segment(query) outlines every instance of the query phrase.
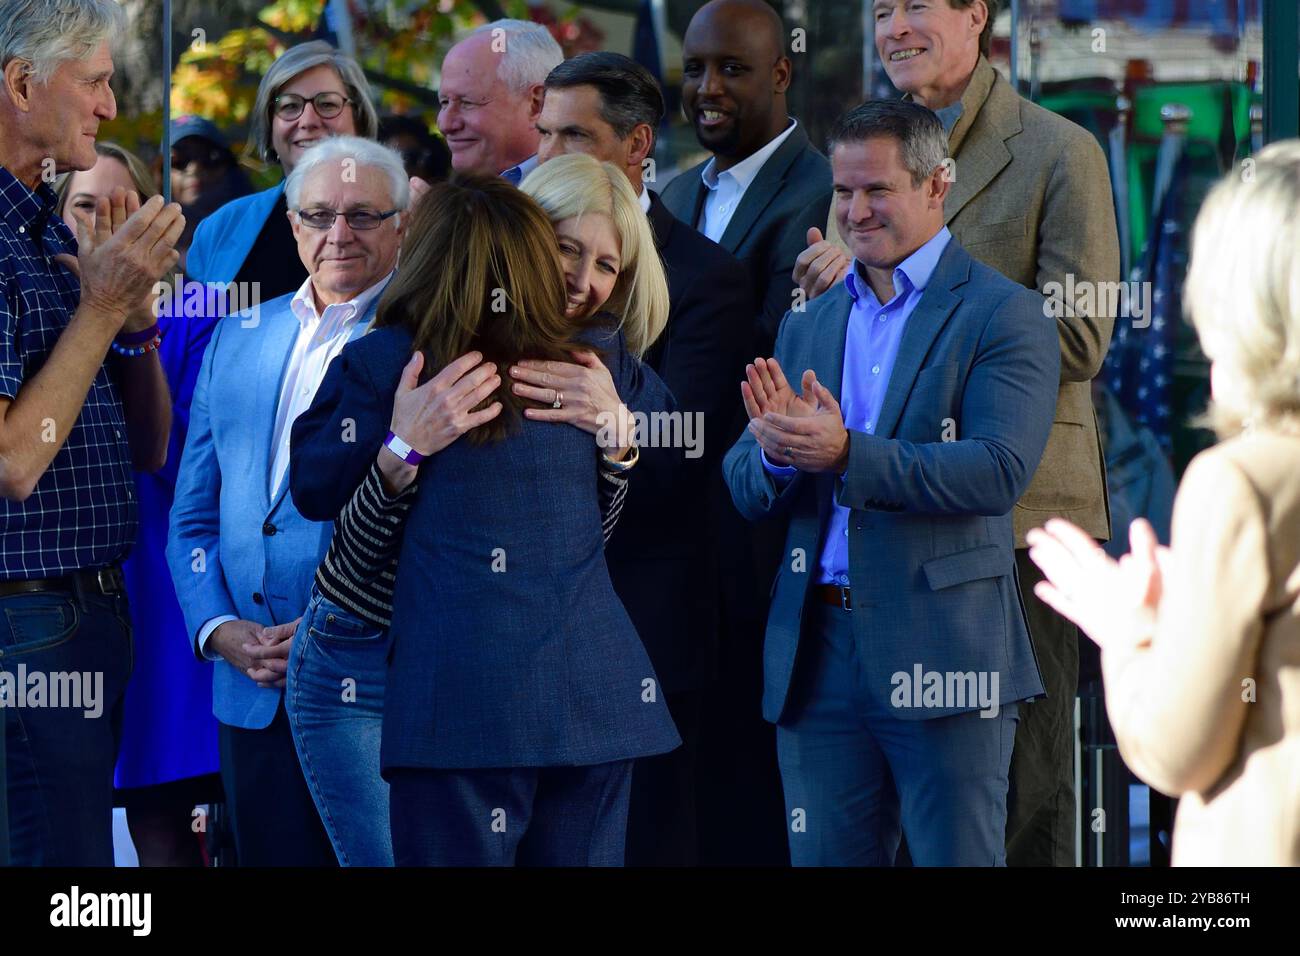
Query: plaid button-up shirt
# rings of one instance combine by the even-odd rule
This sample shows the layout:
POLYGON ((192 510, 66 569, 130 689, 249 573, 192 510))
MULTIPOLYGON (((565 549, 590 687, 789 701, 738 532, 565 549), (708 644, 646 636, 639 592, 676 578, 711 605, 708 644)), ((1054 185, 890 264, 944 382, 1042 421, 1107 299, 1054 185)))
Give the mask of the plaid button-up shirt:
MULTIPOLYGON (((32 493, 24 502, 0 499, 0 580, 52 577, 121 561, 134 541, 137 517, 123 402, 105 364, 100 366, 75 424, 32 493)), ((0 395, 15 399, 23 385, 42 368, 79 304, 79 281, 53 257, 61 253, 76 254, 76 239, 55 212, 56 194, 43 182, 33 191, 0 166, 0 395)))

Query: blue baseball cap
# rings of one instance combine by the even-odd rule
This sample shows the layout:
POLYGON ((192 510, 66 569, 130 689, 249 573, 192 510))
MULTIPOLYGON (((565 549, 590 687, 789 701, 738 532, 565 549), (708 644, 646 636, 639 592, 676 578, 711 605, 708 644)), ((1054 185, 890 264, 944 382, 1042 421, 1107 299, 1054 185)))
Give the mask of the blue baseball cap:
POLYGON ((223 148, 229 149, 226 139, 214 123, 202 117, 187 114, 174 118, 170 124, 170 138, 173 145, 186 138, 194 136, 202 137, 223 148))

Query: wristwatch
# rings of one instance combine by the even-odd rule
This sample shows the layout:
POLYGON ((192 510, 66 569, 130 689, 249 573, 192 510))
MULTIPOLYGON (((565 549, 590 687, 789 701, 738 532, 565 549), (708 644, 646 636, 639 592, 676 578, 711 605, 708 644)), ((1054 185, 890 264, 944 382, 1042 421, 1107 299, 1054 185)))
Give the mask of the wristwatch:
POLYGON ((427 456, 418 452, 390 430, 384 443, 387 448, 400 459, 409 464, 416 465, 420 464, 427 456))

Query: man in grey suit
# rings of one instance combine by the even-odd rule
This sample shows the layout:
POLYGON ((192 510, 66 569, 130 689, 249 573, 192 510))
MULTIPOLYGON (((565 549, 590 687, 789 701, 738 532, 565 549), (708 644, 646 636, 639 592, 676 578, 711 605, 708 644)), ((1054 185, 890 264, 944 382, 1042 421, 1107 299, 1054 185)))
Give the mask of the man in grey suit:
MULTIPOLYGON (((1064 517, 1104 542, 1110 535, 1110 520, 1104 464, 1089 387, 1106 355, 1115 319, 1100 296, 1071 301, 1058 290, 1096 290, 1120 278, 1119 246, 1106 159, 1088 131, 1020 96, 986 59, 999 0, 940 0, 919 6, 901 0, 874 0, 875 46, 893 84, 912 101, 935 110, 948 133, 951 185, 945 203, 945 224, 975 259, 1054 300, 1062 367, 1053 426, 1040 466, 1013 513, 1021 594, 1048 696, 1022 708, 1012 764, 1007 837, 1009 865, 1075 865, 1074 704, 1078 681, 1078 628, 1035 597, 1033 587, 1043 576, 1027 555, 1026 532, 1054 516, 1064 517)), ((799 258, 794 277, 811 299, 843 277, 851 258, 831 219, 826 240, 813 243, 799 258)))
POLYGON ((1060 363, 1055 328, 1039 297, 971 258, 943 225, 946 138, 938 117, 922 106, 899 101, 874 101, 855 108, 838 121, 830 145, 837 219, 856 260, 842 284, 782 322, 774 359, 755 361, 742 388, 751 426, 725 459, 724 469, 736 506, 751 520, 788 513, 790 525, 769 616, 764 651, 764 717, 776 724, 792 861, 798 865, 891 865, 903 833, 918 865, 1003 865, 1006 794, 1018 704, 1043 690, 1016 588, 1011 510, 1036 469, 1050 430, 1060 363), (802 370, 799 393, 787 383, 782 369, 802 370))

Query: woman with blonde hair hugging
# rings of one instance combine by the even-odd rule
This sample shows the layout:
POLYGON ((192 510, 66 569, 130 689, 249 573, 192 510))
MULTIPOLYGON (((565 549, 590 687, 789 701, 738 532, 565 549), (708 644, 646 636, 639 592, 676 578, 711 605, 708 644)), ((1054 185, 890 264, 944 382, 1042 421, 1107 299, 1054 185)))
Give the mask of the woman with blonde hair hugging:
MULTIPOLYGON (((666 279, 649 222, 623 170, 584 154, 570 154, 551 159, 534 169, 519 187, 543 208, 556 231, 566 283, 566 313, 572 320, 604 313, 608 321, 621 326, 629 351, 639 359, 659 337, 668 321, 669 299, 666 279)), ((617 440, 619 448, 627 447, 630 421, 617 421, 611 412, 618 404, 608 372, 592 352, 578 352, 572 361, 523 361, 510 370, 515 394, 550 405, 563 394, 563 407, 529 410, 530 419, 569 423, 609 441, 617 440)))
POLYGON ((1186 471, 1175 501, 1171 548, 1159 547, 1149 524, 1139 519, 1130 528, 1131 552, 1115 563, 1085 533, 1059 519, 1029 533, 1030 554, 1048 578, 1035 589, 1042 599, 1075 622, 1101 647, 1107 710, 1124 759, 1135 773, 1157 790, 1181 798, 1171 848, 1175 865, 1300 865, 1300 140, 1270 145, 1255 158, 1253 179, 1233 174, 1212 189, 1195 224, 1185 302, 1211 366, 1211 421, 1222 442, 1197 456, 1186 471))

